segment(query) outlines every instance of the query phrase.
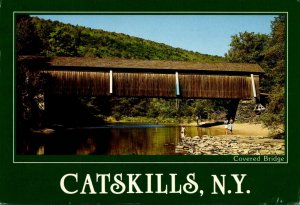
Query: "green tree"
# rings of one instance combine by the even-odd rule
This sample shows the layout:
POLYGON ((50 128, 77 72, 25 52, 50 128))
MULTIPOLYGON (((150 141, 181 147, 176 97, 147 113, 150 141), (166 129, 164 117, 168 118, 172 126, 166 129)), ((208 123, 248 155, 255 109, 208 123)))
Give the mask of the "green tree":
POLYGON ((269 46, 265 52, 265 62, 267 66, 266 73, 266 80, 270 86, 265 90, 269 91, 268 100, 269 102, 266 108, 265 112, 262 116, 262 120, 265 125, 271 127, 274 132, 282 136, 283 130, 284 132, 283 126, 285 114, 285 99, 284 101, 285 89, 284 87, 285 83, 285 43, 286 35, 285 16, 282 15, 275 18, 275 19, 272 23, 272 27, 271 40, 269 46))
POLYGON ((262 34, 258 34, 251 32, 242 32, 237 35, 232 36, 232 40, 230 44, 231 47, 227 54, 225 54, 226 60, 227 58, 230 62, 241 63, 262 63, 264 59, 264 51, 268 45, 269 39, 268 35, 262 34))
POLYGON ((49 54, 49 49, 48 51, 49 45, 49 41, 50 33, 53 32, 56 24, 49 20, 41 21, 40 20, 36 18, 32 18, 32 20, 31 20, 34 26, 35 32, 41 43, 41 54, 44 55, 48 56, 49 54))
POLYGON ((266 111, 262 114, 261 118, 263 123, 272 130, 272 134, 276 136, 277 137, 283 137, 284 129, 284 125, 283 125, 285 117, 285 106, 284 95, 285 91, 283 86, 278 85, 274 87, 272 91, 269 95, 268 97, 269 103, 267 104, 266 111))
POLYGON ((27 15, 17 15, 16 20, 16 48, 17 54, 22 55, 27 54, 37 54, 40 52, 41 48, 41 42, 35 31, 34 25, 31 20, 33 20, 27 15))
POLYGON ((273 130, 280 130, 284 122, 284 99, 285 53, 285 41, 286 37, 285 16, 281 15, 274 19, 271 26, 271 35, 258 34, 245 32, 232 36, 231 48, 226 55, 226 57, 230 62, 249 63, 257 63, 265 70, 265 74, 261 80, 261 91, 267 93, 268 97, 268 102, 266 106, 266 110, 261 117, 262 121, 265 125, 273 130))
POLYGON ((49 46, 50 51, 53 55, 62 56, 75 56, 77 55, 78 41, 78 34, 76 30, 72 27, 65 25, 66 26, 56 27, 52 33, 50 33, 49 46))
POLYGON ((271 29, 272 27, 271 39, 267 48, 264 52, 265 56, 265 60, 264 58, 265 64, 266 78, 269 84, 270 84, 270 88, 266 91, 271 91, 272 87, 279 85, 284 86, 285 66, 285 16, 279 16, 275 18, 275 19, 272 23, 271 29))
MULTIPOLYGON (((17 97, 16 105, 17 111, 17 116, 18 122, 20 127, 25 130, 29 127, 37 127, 42 126, 42 120, 40 114, 42 110, 38 107, 44 103, 39 101, 43 95, 43 87, 44 83, 42 75, 38 72, 33 72, 28 69, 25 64, 17 63, 16 77, 17 85, 16 89, 17 97)), ((26 55, 39 54, 41 47, 41 42, 35 31, 34 26, 31 18, 27 15, 17 15, 16 20, 16 47, 17 55, 26 55)))
POLYGON ((44 100, 43 98, 44 94, 45 77, 41 73, 30 70, 23 64, 18 64, 16 75, 17 86, 16 88, 17 98, 16 102, 17 114, 18 123, 20 123, 20 126, 25 128, 33 127, 35 128, 43 126, 43 121, 42 116, 44 100))

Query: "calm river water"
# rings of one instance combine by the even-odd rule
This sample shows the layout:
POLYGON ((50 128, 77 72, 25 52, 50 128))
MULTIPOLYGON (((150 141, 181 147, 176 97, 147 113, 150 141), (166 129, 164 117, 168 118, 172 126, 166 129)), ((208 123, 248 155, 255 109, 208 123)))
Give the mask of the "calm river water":
MULTIPOLYGON (((43 135, 37 134, 25 137, 18 135, 21 139, 17 138, 17 150, 18 154, 45 155, 86 155, 90 154, 99 155, 175 155, 175 146, 179 143, 181 136, 181 126, 170 126, 142 124, 124 124, 122 125, 111 125, 98 127, 70 128, 62 130, 50 135, 43 135)), ((209 127, 211 128, 191 127, 185 127, 185 135, 188 136, 217 135, 223 134, 224 130, 219 128, 209 127)))

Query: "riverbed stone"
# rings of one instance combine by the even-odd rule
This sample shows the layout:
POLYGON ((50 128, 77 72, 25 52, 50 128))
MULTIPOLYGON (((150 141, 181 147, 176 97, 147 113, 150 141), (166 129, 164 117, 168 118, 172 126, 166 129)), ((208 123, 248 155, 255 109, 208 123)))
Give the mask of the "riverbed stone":
POLYGON ((176 153, 192 155, 248 155, 283 155, 285 149, 284 140, 273 139, 267 138, 263 136, 250 136, 228 135, 212 136, 206 135, 201 136, 203 137, 195 136, 188 136, 182 139, 175 148, 176 153))

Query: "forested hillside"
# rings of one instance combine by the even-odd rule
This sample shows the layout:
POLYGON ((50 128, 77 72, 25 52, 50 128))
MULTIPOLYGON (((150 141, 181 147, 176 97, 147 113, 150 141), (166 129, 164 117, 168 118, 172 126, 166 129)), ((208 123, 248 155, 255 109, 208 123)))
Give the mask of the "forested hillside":
POLYGON ((224 58, 217 56, 213 56, 185 50, 180 48, 176 48, 163 44, 119 33, 109 32, 98 29, 94 29, 66 24, 60 22, 41 19, 35 17, 19 16, 18 19, 17 32, 27 35, 19 35, 17 50, 19 54, 24 54, 33 53, 48 56, 77 56, 100 57, 100 58, 111 57, 132 59, 171 60, 188 61, 199 61, 203 62, 224 61, 224 58), (29 36, 31 40, 27 41, 29 36))

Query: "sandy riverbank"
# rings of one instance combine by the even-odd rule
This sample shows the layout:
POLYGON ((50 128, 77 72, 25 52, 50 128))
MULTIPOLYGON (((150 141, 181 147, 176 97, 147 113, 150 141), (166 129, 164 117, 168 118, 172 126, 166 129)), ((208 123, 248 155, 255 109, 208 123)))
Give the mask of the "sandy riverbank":
MULTIPOLYGON (((262 125, 263 124, 259 124, 241 123, 234 123, 233 126, 233 135, 250 136, 259 136, 268 137, 270 134, 270 130, 262 125)), ((219 125, 214 127, 217 127, 215 128, 225 129, 224 126, 225 125, 219 125)))
POLYGON ((224 130, 224 134, 209 136, 211 135, 195 136, 188 136, 182 137, 179 143, 176 147, 176 153, 188 154, 197 155, 284 155, 285 151, 285 139, 273 139, 270 135, 270 130, 264 127, 260 124, 238 123, 233 123, 233 133, 225 135, 225 130, 224 125, 220 125, 214 126, 214 129, 224 130))

